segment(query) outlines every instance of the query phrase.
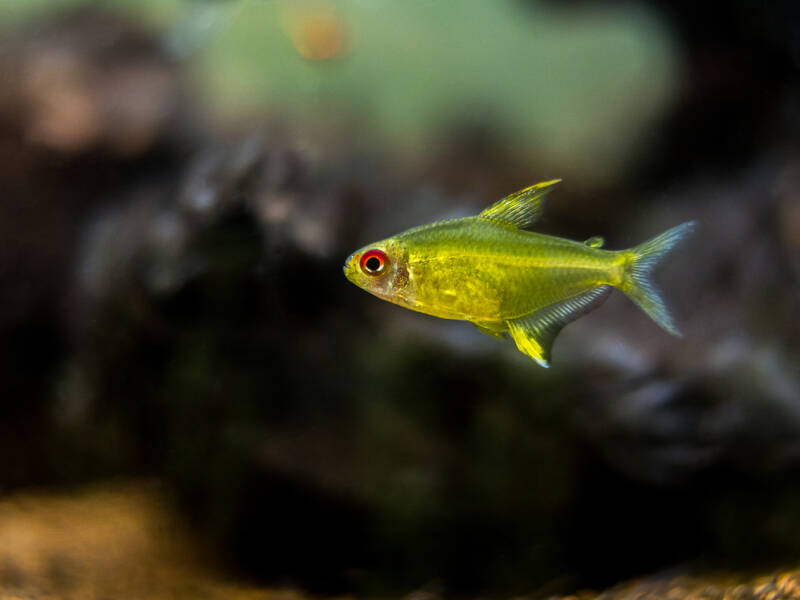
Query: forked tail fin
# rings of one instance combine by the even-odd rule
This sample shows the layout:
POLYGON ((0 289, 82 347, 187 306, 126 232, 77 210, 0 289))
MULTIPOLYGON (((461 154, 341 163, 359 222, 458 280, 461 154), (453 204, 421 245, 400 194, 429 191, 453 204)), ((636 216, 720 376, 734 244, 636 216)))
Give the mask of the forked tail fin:
POLYGON ((665 255, 671 250, 685 237, 694 230, 696 223, 692 220, 672 228, 658 236, 631 249, 623 252, 627 259, 620 289, 650 316, 657 324, 670 333, 677 336, 681 335, 651 279, 652 271, 665 255))

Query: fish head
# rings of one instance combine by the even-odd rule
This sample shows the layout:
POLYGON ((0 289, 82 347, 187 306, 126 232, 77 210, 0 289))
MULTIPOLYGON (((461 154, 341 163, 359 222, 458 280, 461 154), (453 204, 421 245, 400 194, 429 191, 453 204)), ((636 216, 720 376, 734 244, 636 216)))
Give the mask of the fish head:
POLYGON ((343 267, 344 275, 355 285, 380 298, 397 304, 406 305, 409 286, 408 253, 400 242, 396 240, 389 239, 367 245, 351 254, 347 259, 343 267))

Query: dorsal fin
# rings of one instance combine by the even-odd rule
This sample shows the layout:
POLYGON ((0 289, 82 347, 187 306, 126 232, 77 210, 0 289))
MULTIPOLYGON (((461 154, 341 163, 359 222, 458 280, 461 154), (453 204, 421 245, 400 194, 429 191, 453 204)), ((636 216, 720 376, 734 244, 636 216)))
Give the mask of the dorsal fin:
POLYGON ((534 359, 537 363, 545 368, 549 367, 552 345, 555 339, 565 325, 596 308, 606 299, 610 292, 610 286, 603 285, 579 294, 565 300, 554 303, 526 316, 508 322, 509 332, 520 351, 534 359))
POLYGON ((511 194, 495 203, 480 213, 479 217, 503 222, 519 228, 527 227, 538 219, 543 209, 543 201, 545 196, 555 184, 559 183, 562 179, 555 179, 536 184, 511 194))
POLYGON ((585 240, 584 244, 590 247, 595 248, 603 248, 605 241, 602 236, 593 236, 586 240, 585 240))

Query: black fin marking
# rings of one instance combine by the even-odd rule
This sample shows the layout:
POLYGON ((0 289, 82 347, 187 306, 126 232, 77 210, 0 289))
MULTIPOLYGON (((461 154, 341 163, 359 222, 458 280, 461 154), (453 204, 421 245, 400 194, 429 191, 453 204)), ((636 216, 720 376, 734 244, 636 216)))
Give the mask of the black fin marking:
POLYGON ((549 367, 553 342, 564 326, 599 306, 609 295, 611 287, 607 285, 602 285, 564 300, 549 305, 529 315, 508 322, 509 332, 520 351, 534 359, 537 363, 546 368, 549 367))

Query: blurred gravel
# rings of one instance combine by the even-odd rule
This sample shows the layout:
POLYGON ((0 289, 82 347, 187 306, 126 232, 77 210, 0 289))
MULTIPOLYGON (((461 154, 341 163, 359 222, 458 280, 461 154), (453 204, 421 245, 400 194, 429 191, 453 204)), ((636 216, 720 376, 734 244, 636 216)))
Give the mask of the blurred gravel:
MULTIPOLYGON (((0 535, 6 544, 0 549, 0 599, 9 600, 22 598, 61 599, 98 597, 131 598, 201 598, 296 600, 320 599, 296 588, 256 586, 219 573, 214 566, 214 556, 202 556, 193 545, 191 533, 179 527, 159 485, 151 481, 121 481, 74 489, 65 494, 19 492, 0 501, 0 535)), ((719 600, 730 598, 741 600, 791 600, 800 598, 800 570, 786 569, 766 574, 740 576, 724 573, 682 575, 667 573, 620 584, 602 593, 586 590, 562 600, 610 600, 680 598, 696 600, 719 600)), ((447 596, 430 586, 397 597, 406 600, 436 600, 447 596)))

